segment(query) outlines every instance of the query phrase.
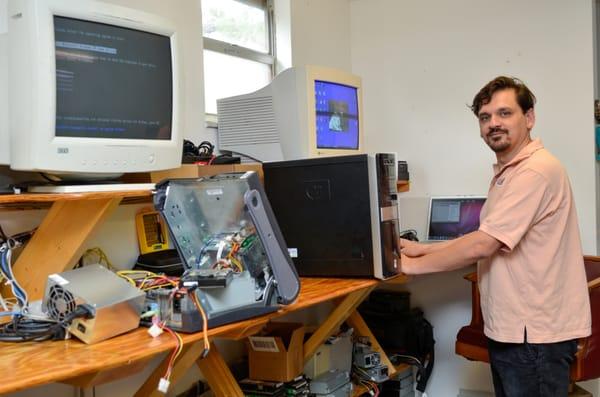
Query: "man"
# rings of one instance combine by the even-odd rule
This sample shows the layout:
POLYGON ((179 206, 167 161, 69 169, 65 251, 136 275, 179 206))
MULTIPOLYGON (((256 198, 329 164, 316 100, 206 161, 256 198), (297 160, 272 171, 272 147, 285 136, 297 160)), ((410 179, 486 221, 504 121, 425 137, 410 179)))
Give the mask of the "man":
POLYGON ((539 139, 532 140, 530 133, 535 123, 535 95, 518 79, 500 76, 485 85, 475 97, 471 108, 478 119, 482 139, 495 152, 497 161, 485 205, 482 210, 479 230, 452 241, 427 245, 401 240, 402 269, 405 274, 418 274, 457 269, 477 262, 485 334, 488 338, 491 366, 496 396, 568 396, 569 371, 577 346, 577 339, 591 334, 591 316, 576 213, 568 177, 558 160, 545 149, 539 139))

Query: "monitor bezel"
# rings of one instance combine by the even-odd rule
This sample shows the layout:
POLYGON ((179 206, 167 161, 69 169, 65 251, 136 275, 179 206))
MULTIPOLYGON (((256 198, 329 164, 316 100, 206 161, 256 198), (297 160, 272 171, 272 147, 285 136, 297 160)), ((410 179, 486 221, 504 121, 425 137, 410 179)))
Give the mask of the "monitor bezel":
POLYGON ((9 1, 9 90, 11 97, 9 102, 10 136, 10 166, 15 170, 39 171, 65 175, 73 174, 86 175, 121 174, 127 172, 144 172, 178 167, 181 163, 183 94, 181 79, 179 39, 175 24, 166 18, 141 11, 96 1, 80 0, 76 2, 65 0, 34 0, 26 2, 9 1), (172 117, 171 138, 167 140, 150 140, 140 139, 63 137, 55 135, 56 109, 56 70, 54 24, 54 16, 90 21, 157 34, 169 37, 171 46, 172 84, 172 117), (25 84, 12 85, 14 80, 29 81, 25 84))

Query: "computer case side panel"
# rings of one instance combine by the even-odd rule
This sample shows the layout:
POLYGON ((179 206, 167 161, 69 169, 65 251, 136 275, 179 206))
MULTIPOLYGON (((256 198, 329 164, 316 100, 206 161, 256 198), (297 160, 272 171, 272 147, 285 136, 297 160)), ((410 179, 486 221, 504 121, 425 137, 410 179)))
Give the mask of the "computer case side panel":
POLYGON ((367 155, 345 156, 288 161, 263 164, 265 187, 266 192, 298 272, 302 276, 373 277, 373 236, 371 232, 371 215, 367 155))

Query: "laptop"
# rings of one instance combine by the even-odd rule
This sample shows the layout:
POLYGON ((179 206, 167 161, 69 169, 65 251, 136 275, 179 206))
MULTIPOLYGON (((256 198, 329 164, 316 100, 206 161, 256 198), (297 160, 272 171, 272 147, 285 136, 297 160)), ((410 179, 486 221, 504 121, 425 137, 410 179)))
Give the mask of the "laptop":
POLYGON ((437 242, 451 240, 469 233, 478 230, 481 210, 486 200, 486 196, 463 196, 435 196, 430 199, 426 238, 426 242, 437 242))

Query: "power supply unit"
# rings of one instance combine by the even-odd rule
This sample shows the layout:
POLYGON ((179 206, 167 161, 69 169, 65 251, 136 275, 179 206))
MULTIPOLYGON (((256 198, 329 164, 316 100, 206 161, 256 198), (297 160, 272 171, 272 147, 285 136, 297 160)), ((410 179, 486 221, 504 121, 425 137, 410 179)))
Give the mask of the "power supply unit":
POLYGON ((48 277, 42 307, 49 317, 58 322, 65 322, 78 307, 85 304, 91 313, 87 318, 77 318, 64 324, 69 332, 86 343, 92 344, 126 332, 138 327, 145 296, 143 292, 101 265, 90 265, 58 274, 53 274, 48 277))

